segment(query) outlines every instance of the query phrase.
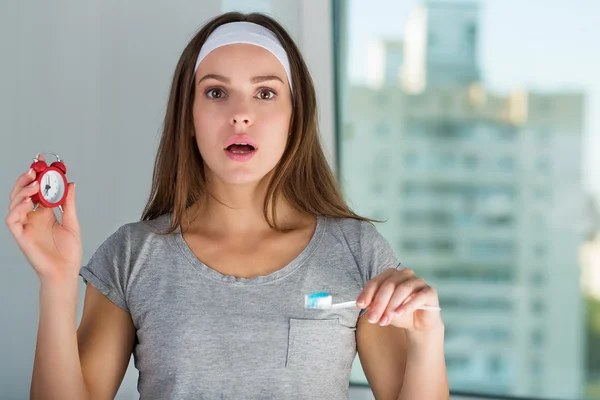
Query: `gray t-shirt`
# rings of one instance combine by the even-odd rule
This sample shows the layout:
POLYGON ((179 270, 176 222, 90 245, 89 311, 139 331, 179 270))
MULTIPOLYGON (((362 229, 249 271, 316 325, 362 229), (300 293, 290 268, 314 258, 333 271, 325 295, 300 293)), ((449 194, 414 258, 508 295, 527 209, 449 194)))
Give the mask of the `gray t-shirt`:
POLYGON ((139 373, 138 390, 142 400, 161 399, 322 399, 335 400, 348 398, 349 375, 356 352, 356 321, 363 312, 357 308, 325 310, 304 309, 304 295, 327 290, 336 302, 355 300, 367 282, 386 268, 402 268, 388 243, 371 224, 352 219, 319 217, 314 235, 302 253, 285 267, 268 275, 248 279, 223 275, 201 263, 187 245, 179 230, 166 236, 155 233, 166 229, 170 221, 170 213, 151 221, 124 224, 104 242, 80 272, 82 278, 93 285, 111 301, 131 314, 136 331, 134 362, 139 373))

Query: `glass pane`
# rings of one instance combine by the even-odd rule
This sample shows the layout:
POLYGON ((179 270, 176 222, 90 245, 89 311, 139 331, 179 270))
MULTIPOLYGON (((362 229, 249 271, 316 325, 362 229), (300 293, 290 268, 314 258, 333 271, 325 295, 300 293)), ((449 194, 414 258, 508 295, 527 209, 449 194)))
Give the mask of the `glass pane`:
MULTIPOLYGON (((546 1, 492 0, 473 2, 371 0, 334 1, 334 16, 339 118, 338 143, 340 179, 347 199, 359 214, 388 221, 377 225, 402 260, 438 290, 446 329, 446 354, 451 390, 491 394, 569 399, 600 398, 600 222, 597 205, 600 198, 600 141, 595 134, 600 128, 600 52, 596 51, 600 33, 600 1, 546 1)), ((352 383, 367 383, 357 358, 351 376, 352 383)))

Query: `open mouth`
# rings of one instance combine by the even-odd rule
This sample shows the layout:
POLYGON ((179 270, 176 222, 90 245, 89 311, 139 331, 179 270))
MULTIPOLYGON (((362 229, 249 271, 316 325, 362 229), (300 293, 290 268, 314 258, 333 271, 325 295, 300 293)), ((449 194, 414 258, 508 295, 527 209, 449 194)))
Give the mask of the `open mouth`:
POLYGON ((233 144, 227 147, 226 150, 231 153, 236 154, 248 154, 253 152, 257 149, 255 147, 249 144, 245 143, 240 143, 236 144, 233 144))

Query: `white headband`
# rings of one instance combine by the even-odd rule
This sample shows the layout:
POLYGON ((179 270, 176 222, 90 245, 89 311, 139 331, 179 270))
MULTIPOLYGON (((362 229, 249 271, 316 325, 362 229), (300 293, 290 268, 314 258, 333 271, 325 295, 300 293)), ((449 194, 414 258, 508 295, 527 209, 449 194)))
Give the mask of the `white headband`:
POLYGON ((291 91, 293 91, 290 66, 286 52, 278 39, 273 32, 261 25, 253 23, 240 21, 224 24, 219 26, 211 33, 202 47, 198 55, 194 70, 194 75, 202 60, 212 51, 222 46, 239 43, 252 44, 263 48, 271 52, 280 62, 283 66, 286 72, 291 91))

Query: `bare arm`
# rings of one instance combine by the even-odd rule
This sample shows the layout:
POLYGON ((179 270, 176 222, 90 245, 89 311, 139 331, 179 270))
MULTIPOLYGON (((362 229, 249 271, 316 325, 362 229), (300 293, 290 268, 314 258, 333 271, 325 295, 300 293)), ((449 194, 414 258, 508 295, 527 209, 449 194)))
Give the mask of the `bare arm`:
POLYGON ((85 399, 89 398, 83 377, 77 350, 76 325, 77 281, 51 284, 42 283, 40 287, 40 310, 37 340, 30 394, 31 400, 42 399, 61 399, 70 398, 85 399))
POLYGON ((365 314, 358 321, 356 334, 358 355, 364 372, 374 396, 378 400, 397 399, 403 384, 406 365, 407 342, 404 329, 387 326, 383 327, 369 323, 365 314))
POLYGON ((79 400, 98 399, 113 399, 122 379, 130 357, 135 337, 135 331, 129 314, 115 305, 89 284, 87 286, 83 315, 79 330, 76 329, 76 311, 78 292, 78 282, 82 256, 81 237, 75 202, 75 183, 69 183, 61 220, 58 221, 52 209, 44 207, 33 209, 32 197, 40 191, 34 166, 45 163, 44 157, 37 154, 32 168, 18 177, 9 195, 9 211, 5 222, 20 248, 40 279, 40 311, 37 341, 30 390, 30 399, 75 399, 79 400))
POLYGON ((40 320, 31 387, 31 399, 113 399, 121 383, 129 361, 135 340, 135 330, 129 314, 115 305, 91 285, 87 284, 82 320, 76 331, 77 281, 72 281, 61 284, 42 284, 40 292, 40 320))
POLYGON ((436 399, 445 400, 449 399, 449 395, 447 375, 444 353, 444 326, 441 325, 428 332, 406 332, 407 342, 407 361, 406 370, 404 376, 404 383, 398 400, 427 399, 436 399))
POLYGON ((411 400, 415 399, 424 400, 445 400, 449 398, 448 387, 443 349, 443 324, 427 333, 416 333, 392 326, 386 326, 382 327, 368 322, 365 315, 359 321, 357 327, 357 345, 360 361, 375 398, 379 400, 411 400))

